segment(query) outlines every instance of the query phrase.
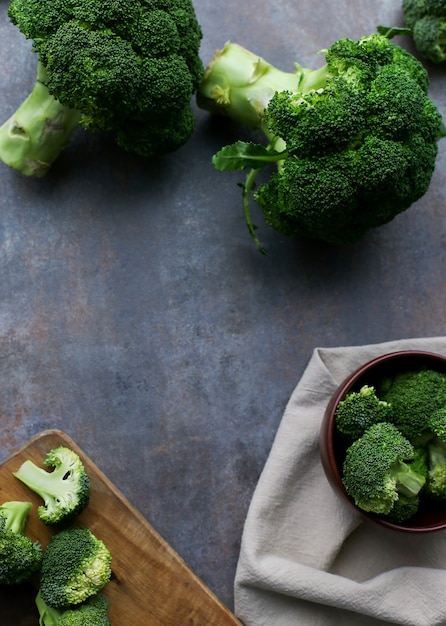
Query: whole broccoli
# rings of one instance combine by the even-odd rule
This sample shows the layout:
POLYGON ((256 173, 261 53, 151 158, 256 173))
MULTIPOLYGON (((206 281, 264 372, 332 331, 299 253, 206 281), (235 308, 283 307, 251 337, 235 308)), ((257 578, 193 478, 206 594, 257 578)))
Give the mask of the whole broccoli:
POLYGON ((40 520, 49 525, 65 523, 70 521, 82 511, 88 504, 91 490, 90 481, 83 464, 77 453, 65 446, 59 446, 49 452, 44 459, 44 466, 54 469, 48 471, 39 467, 29 460, 25 461, 13 475, 44 499, 44 504, 38 507, 37 512, 40 520))
POLYGON ((446 441, 446 415, 439 410, 446 407, 446 373, 426 368, 411 371, 401 372, 392 377, 387 377, 378 384, 378 394, 381 399, 391 404, 393 412, 392 421, 406 438, 410 440, 413 445, 419 446, 425 444, 436 435, 446 441))
POLYGON ((9 501, 3 503, 0 507, 0 584, 11 585, 17 584, 27 581, 41 569, 43 553, 40 543, 32 540, 24 534, 25 525, 32 505, 31 502, 9 501))
POLYGON ((109 603, 107 599, 103 594, 99 593, 91 597, 84 602, 75 606, 64 609, 56 609, 49 606, 44 602, 39 591, 36 597, 36 605, 39 612, 39 626, 109 626, 108 611, 109 603))
POLYGON ((91 530, 85 527, 71 526, 60 531, 52 536, 44 553, 40 576, 40 594, 44 603, 53 608, 64 609, 81 603, 97 593, 109 582, 111 575, 111 554, 104 542, 95 536, 91 530))
POLYGON ((372 425, 379 422, 392 421, 392 408, 390 404, 379 399, 373 386, 363 385, 359 391, 352 391, 348 393, 344 399, 338 403, 335 414, 336 426, 339 432, 346 436, 351 440, 357 439, 372 425))
POLYGON ((230 42, 217 52, 207 67, 197 94, 199 107, 229 116, 250 128, 262 130, 269 142, 267 146, 239 141, 222 149, 213 158, 213 165, 220 170, 250 169, 243 186, 243 203, 247 226, 258 247, 264 252, 251 219, 249 201, 259 170, 269 163, 277 163, 277 169, 266 182, 258 187, 254 194, 267 224, 288 236, 317 239, 336 244, 356 242, 368 229, 387 223, 426 193, 434 170, 438 147, 437 142, 444 132, 440 113, 427 95, 428 75, 419 61, 381 34, 373 34, 355 41, 343 38, 325 50, 326 65, 314 70, 305 69, 296 63, 296 72, 282 72, 257 55, 230 42))
POLYGON ((0 157, 5 163, 27 175, 42 177, 65 146, 73 131, 79 124, 90 131, 110 134, 122 148, 147 157, 157 156, 173 151, 185 143, 193 132, 195 122, 191 106, 191 99, 202 77, 203 69, 198 53, 202 35, 191 0, 113 0, 11 0, 8 11, 10 19, 28 39, 33 40, 33 50, 39 55, 36 86, 30 95, 14 114, 0 128, 0 157))
MULTIPOLYGON (((381 515, 390 515, 401 494, 407 498, 418 498, 420 492, 426 481, 425 475, 414 470, 410 463, 415 457, 415 450, 411 444, 398 430, 392 423, 383 422, 371 426, 360 438, 353 442, 347 450, 343 466, 342 480, 347 492, 353 499, 357 506, 365 511, 381 515)), ((417 507, 408 507, 407 502, 403 501, 404 507, 399 505, 397 509, 398 520, 403 522, 404 510, 412 517, 417 507)))
POLYGON ((402 4, 405 26, 410 29, 416 47, 422 56, 434 63, 442 63, 446 61, 446 0, 402 0, 402 4))

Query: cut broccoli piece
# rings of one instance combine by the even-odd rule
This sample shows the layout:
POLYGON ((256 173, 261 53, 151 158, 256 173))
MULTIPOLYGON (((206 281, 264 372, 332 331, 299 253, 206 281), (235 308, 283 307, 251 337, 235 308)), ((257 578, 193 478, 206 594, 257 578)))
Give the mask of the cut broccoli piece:
POLYGON ((40 570, 43 556, 42 548, 39 542, 33 541, 24 534, 26 522, 32 506, 31 502, 9 501, 3 503, 0 507, 0 584, 10 585, 17 584, 27 581, 40 570))
POLYGON ((62 609, 81 603, 97 593, 109 582, 111 575, 111 554, 104 542, 95 536, 89 528, 73 526, 64 529, 52 536, 45 551, 40 576, 40 594, 44 603, 53 608, 62 609))
POLYGON ((390 404, 379 399, 373 386, 363 385, 359 391, 352 391, 347 394, 344 400, 340 401, 336 409, 335 416, 336 426, 338 430, 352 440, 359 438, 373 423, 392 421, 392 408, 390 404))
POLYGON ((49 525, 68 522, 80 513, 88 504, 91 490, 90 481, 79 455, 65 446, 59 446, 48 453, 44 461, 45 467, 54 468, 51 472, 39 467, 29 460, 25 461, 13 475, 44 499, 44 504, 38 507, 37 512, 40 520, 49 525))
POLYGON ((399 373, 393 377, 387 377, 377 385, 377 393, 385 401, 391 404, 393 411, 393 422, 401 432, 407 438, 416 446, 426 442, 435 435, 442 437, 442 431, 446 436, 446 414, 436 412, 446 406, 446 374, 427 368, 399 373))
POLYGON ((216 53, 208 65, 197 95, 198 105, 212 112, 229 116, 251 129, 259 129, 265 134, 268 145, 239 141, 220 150, 213 158, 213 165, 220 170, 249 170, 242 187, 245 218, 250 233, 260 250, 264 252, 251 219, 249 203, 252 192, 262 211, 266 223, 286 236, 316 239, 336 244, 349 244, 358 240, 369 229, 387 223, 426 193, 434 171, 439 139, 445 133, 440 113, 427 94, 428 75, 420 62, 383 35, 373 34, 355 41, 343 37, 325 50, 326 65, 313 71, 296 64, 295 72, 282 72, 262 58, 235 44, 229 43, 216 53), (277 168, 265 182, 256 188, 257 173, 268 164, 276 164, 277 168))
POLYGON ((435 436, 427 445, 428 470, 426 487, 425 488, 426 495, 436 500, 442 500, 446 499, 446 442, 435 436))
POLYGON ((39 622, 39 626, 109 626, 108 611, 109 603, 107 599, 103 594, 99 593, 91 597, 84 602, 73 607, 65 609, 56 609, 49 606, 44 602, 39 591, 36 597, 36 605, 38 609, 40 618, 39 622))
POLYGON ((425 476, 414 471, 410 463, 415 457, 415 450, 411 444, 398 430, 392 423, 383 422, 371 426, 360 438, 353 442, 347 450, 343 466, 343 473, 342 480, 347 492, 353 499, 358 507, 365 511, 388 516, 401 495, 411 498, 417 497, 426 480, 425 476))

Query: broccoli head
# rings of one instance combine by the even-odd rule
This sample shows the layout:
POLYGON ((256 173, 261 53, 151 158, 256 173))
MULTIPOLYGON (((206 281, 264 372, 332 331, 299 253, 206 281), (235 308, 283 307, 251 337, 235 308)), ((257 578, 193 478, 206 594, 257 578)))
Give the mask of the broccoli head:
POLYGON ((411 31, 415 46, 422 56, 434 63, 442 63, 446 61, 446 0, 402 0, 402 6, 405 24, 411 31))
POLYGON ((260 206, 266 223, 285 235, 320 240, 336 244, 347 244, 357 241, 368 229, 387 223, 426 193, 435 167, 439 139, 444 133, 440 112, 427 95, 428 76, 420 61, 379 33, 356 40, 341 39, 325 50, 326 65, 314 70, 306 69, 297 64, 294 72, 282 72, 260 57, 233 43, 228 43, 216 53, 206 69, 197 97, 198 105, 212 112, 227 115, 252 129, 260 129, 266 135, 268 146, 240 141, 221 149, 213 158, 213 165, 220 170, 249 169, 242 188, 246 224, 258 247, 263 251, 250 216, 249 201, 251 192, 260 206), (268 180, 254 191, 258 173, 262 167, 272 163, 278 165, 268 180))
POLYGON ((52 472, 39 467, 29 460, 25 461, 13 475, 17 478, 43 499, 44 504, 38 507, 37 511, 39 519, 46 524, 52 525, 68 522, 80 513, 88 504, 91 490, 90 481, 79 455, 65 446, 59 446, 49 452, 44 459, 44 466, 52 468, 52 472))
POLYGON ((9 501, 0 505, 0 584, 9 585, 17 584, 27 581, 35 574, 40 571, 43 555, 42 547, 39 542, 33 541, 23 533, 31 506, 31 502, 9 501))
POLYGON ((344 400, 340 401, 336 409, 335 416, 336 426, 338 431, 352 440, 359 438, 373 423, 391 421, 392 417, 392 408, 390 404, 379 399, 373 386, 363 385, 359 391, 352 391, 347 394, 344 400))
POLYGON ((56 609, 49 606, 44 602, 39 591, 36 597, 36 604, 40 617, 39 626, 109 626, 108 611, 109 603, 107 599, 103 594, 99 593, 89 598, 84 602, 75 606, 64 609, 56 609))
MULTIPOLYGON (((420 492, 426 481, 425 473, 419 473, 419 467, 414 469, 411 464, 415 457, 415 451, 412 445, 398 430, 394 425, 388 422, 382 422, 373 425, 358 439, 352 443, 347 450, 343 466, 343 473, 342 480, 347 492, 353 499, 356 505, 365 511, 387 516, 392 512, 401 494, 407 498, 418 498, 420 492)), ((404 511, 410 511, 412 516, 417 507, 407 506, 407 502, 401 502, 396 511, 399 521, 403 521, 404 511)))
POLYGON ((203 69, 198 53, 202 35, 191 0, 116 1, 98 0, 11 0, 8 11, 9 18, 33 44, 33 50, 38 56, 38 71, 35 89, 11 118, 0 127, 0 159, 28 176, 43 176, 68 141, 74 129, 80 125, 90 131, 110 134, 122 148, 149 158, 174 151, 188 140, 194 128, 194 118, 190 101, 202 77, 203 69))
POLYGON ((71 526, 60 531, 51 537, 44 554, 40 576, 40 594, 44 603, 53 608, 64 609, 74 605, 78 605, 97 593, 107 584, 111 576, 111 554, 104 542, 95 536, 91 530, 85 527, 71 526))
POLYGON ((428 442, 434 435, 446 440, 446 413, 442 410, 446 405, 446 374, 432 369, 419 369, 411 371, 401 372, 390 378, 385 378, 378 386, 378 394, 385 401, 391 404, 393 412, 393 422, 405 437, 409 439, 414 445, 421 445, 428 442))

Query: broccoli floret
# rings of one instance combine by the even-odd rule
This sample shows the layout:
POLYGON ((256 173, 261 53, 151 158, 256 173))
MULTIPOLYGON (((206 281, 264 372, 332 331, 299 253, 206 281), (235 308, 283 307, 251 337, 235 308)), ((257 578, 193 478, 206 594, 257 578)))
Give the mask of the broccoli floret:
MULTIPOLYGON (((416 498, 425 483, 425 476, 414 471, 410 463, 415 457, 415 450, 411 444, 398 430, 392 423, 383 422, 371 426, 360 438, 353 442, 347 450, 343 466, 343 475, 342 480, 347 492, 353 499, 358 507, 365 511, 383 515, 389 515, 393 509, 401 494, 409 498, 416 498)), ((398 514, 401 522, 402 507, 398 514)))
POLYGON ((39 467, 29 460, 25 461, 13 475, 44 499, 44 504, 38 507, 37 511, 39 519, 46 524, 52 525, 64 523, 70 521, 86 507, 89 501, 91 488, 90 481, 79 455, 65 446, 59 446, 49 452, 44 460, 44 466, 54 469, 48 471, 39 467))
POLYGON ((426 443, 435 435, 446 440, 446 415, 439 410, 446 407, 446 374, 432 369, 420 369, 411 371, 401 372, 390 378, 386 377, 382 382, 377 385, 379 397, 392 405, 393 413, 392 421, 402 433, 406 437, 415 445, 426 443))
POLYGON ((110 134, 122 148, 146 157, 158 156, 175 150, 185 143, 193 132, 195 121, 191 106, 191 99, 203 75, 203 67, 199 55, 202 32, 196 17, 192 0, 155 0, 151 2, 122 0, 89 0, 70 2, 63 0, 11 0, 8 10, 9 18, 27 38, 33 41, 33 50, 38 56, 38 70, 35 88, 18 110, 0 128, 0 159, 28 176, 43 176, 67 143, 72 133, 79 125, 89 131, 110 134))
POLYGON ((221 150, 213 157, 213 165, 220 170, 249 169, 243 186, 243 203, 247 226, 258 247, 264 252, 251 219, 249 201, 251 192, 260 206, 266 223, 285 235, 320 240, 336 244, 355 243, 368 229, 387 223, 426 193, 435 167, 439 139, 444 133, 440 112, 427 95, 428 75, 420 62, 383 35, 375 34, 354 41, 343 37, 325 51, 326 64, 315 70, 306 69, 297 64, 295 72, 282 72, 260 57, 231 42, 216 53, 208 65, 196 96, 199 106, 212 112, 227 115, 251 129, 261 129, 268 140, 268 146, 240 141, 221 150), (269 179, 254 191, 258 172, 266 165, 272 163, 278 166, 269 179))
POLYGON ((427 445, 428 470, 426 487, 425 488, 426 495, 436 500, 442 500, 446 499, 446 442, 438 437, 434 437, 427 445))
POLYGON ((344 435, 353 440, 359 438, 369 427, 375 423, 388 421, 392 421, 392 408, 390 404, 379 399, 373 386, 363 385, 359 391, 355 391, 349 392, 343 400, 339 402, 335 414, 336 428, 344 435))
POLYGON ((83 602, 100 591, 108 582, 111 576, 111 554, 104 542, 95 536, 91 530, 85 527, 71 526, 60 531, 51 537, 44 554, 40 576, 40 593, 42 600, 52 608, 60 609, 79 604, 83 602))
POLYGON ((56 609, 49 606, 43 601, 40 590, 36 597, 36 605, 40 615, 39 626, 109 626, 110 622, 107 615, 108 611, 109 603, 107 599, 103 594, 99 593, 91 597, 84 602, 73 607, 65 609, 56 609))
POLYGON ((446 61, 446 0, 402 0, 402 4, 405 26, 410 29, 416 47, 422 56, 434 63, 442 63, 446 61))
POLYGON ((0 584, 13 585, 27 581, 40 570, 43 556, 42 548, 39 542, 33 541, 24 534, 26 522, 32 506, 31 502, 9 501, 0 505, 0 584))

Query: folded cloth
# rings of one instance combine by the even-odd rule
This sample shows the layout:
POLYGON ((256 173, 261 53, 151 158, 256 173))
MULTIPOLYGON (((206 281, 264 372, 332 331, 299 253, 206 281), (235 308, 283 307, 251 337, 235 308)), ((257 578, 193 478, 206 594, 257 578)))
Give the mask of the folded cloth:
POLYGON ((319 456, 319 427, 329 398, 341 382, 360 365, 378 355, 399 350, 416 349, 446 354, 446 336, 401 340, 372 345, 316 349, 286 408, 269 456, 253 496, 245 523, 235 581, 235 613, 246 626, 382 626, 388 624, 415 626, 446 626, 446 530, 423 534, 399 533, 363 520, 334 494, 325 476, 319 456))

